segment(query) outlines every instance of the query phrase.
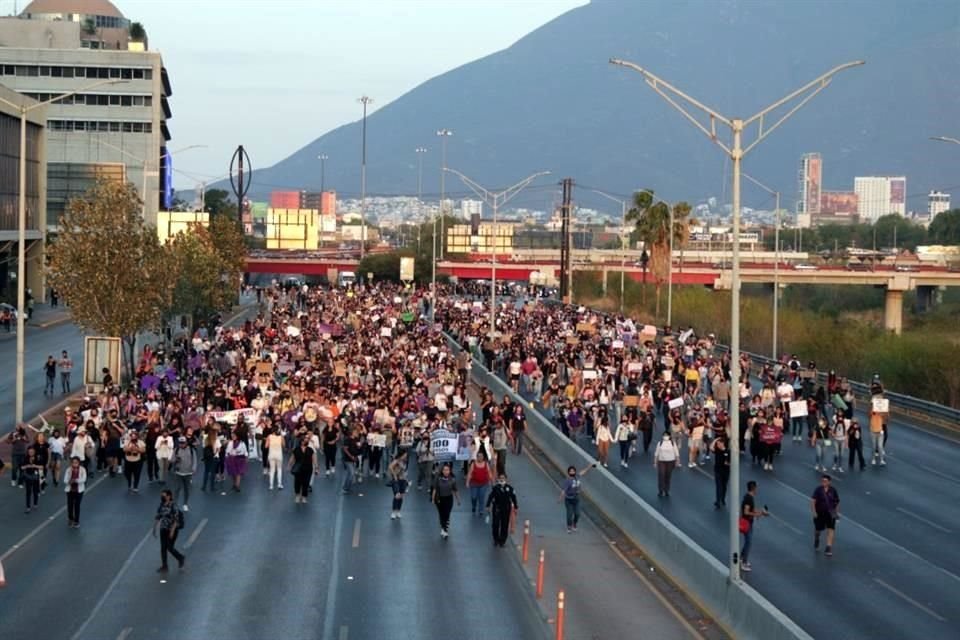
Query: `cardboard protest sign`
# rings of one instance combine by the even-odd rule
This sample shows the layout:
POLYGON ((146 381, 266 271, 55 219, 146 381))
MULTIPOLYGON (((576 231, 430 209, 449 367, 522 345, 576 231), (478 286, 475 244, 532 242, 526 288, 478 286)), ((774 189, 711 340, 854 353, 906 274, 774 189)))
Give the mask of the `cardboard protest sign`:
POLYGON ((889 399, 885 398, 873 398, 871 401, 871 406, 873 411, 877 413, 889 413, 889 399))
POLYGON ((675 398, 668 401, 668 406, 671 410, 674 409, 680 408, 683 406, 684 402, 683 398, 675 398))
POLYGON ((789 418, 804 417, 808 416, 808 410, 806 401, 802 400, 798 400, 789 402, 789 418))

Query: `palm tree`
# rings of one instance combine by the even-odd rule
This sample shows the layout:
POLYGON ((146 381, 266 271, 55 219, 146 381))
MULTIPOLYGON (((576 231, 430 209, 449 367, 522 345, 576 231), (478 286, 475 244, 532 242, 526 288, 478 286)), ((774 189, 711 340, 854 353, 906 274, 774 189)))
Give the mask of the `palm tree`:
MULTIPOLYGON (((635 233, 638 239, 644 241, 649 250, 650 260, 650 271, 656 284, 656 303, 655 314, 659 319, 662 284, 669 278, 670 262, 670 212, 669 205, 661 200, 655 198, 653 189, 645 189, 633 193, 633 205, 627 214, 627 220, 635 222, 635 233)), ((687 202, 679 202, 673 205, 673 249, 682 248, 687 243, 689 226, 694 220, 688 219, 692 208, 687 202)))

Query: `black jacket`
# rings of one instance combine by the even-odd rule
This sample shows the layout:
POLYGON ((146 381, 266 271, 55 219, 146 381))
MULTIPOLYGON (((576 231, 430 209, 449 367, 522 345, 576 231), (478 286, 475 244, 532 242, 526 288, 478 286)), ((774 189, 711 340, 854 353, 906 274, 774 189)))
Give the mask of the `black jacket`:
POLYGON ((487 499, 486 507, 492 507, 493 512, 503 515, 509 514, 511 509, 518 508, 518 504, 515 491, 511 485, 507 484, 501 485, 495 483, 487 499))

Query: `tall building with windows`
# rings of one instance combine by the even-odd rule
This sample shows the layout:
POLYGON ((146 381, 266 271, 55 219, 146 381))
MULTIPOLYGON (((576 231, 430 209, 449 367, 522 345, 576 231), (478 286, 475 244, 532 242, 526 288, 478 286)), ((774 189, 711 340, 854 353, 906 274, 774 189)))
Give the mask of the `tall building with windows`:
POLYGON ((937 191, 931 191, 928 195, 928 217, 931 221, 938 214, 950 209, 950 194, 944 193, 937 191))
POLYGON ((819 153, 808 153, 801 156, 800 167, 798 178, 798 199, 796 213, 809 219, 819 214, 821 209, 822 167, 822 160, 819 153))
POLYGON ((906 213, 906 178, 902 176, 895 177, 879 176, 868 176, 866 177, 855 177, 854 184, 854 191, 857 196, 857 211, 861 222, 872 223, 881 217, 890 214, 897 214, 903 217, 906 213))
POLYGON ((33 0, 18 17, 0 19, 0 83, 41 102, 72 91, 79 92, 46 107, 49 190, 47 221, 49 231, 56 231, 68 198, 85 191, 99 175, 129 181, 137 188, 145 202, 144 215, 147 222, 155 225, 159 209, 168 209, 172 203, 172 161, 168 153, 171 86, 160 53, 147 50, 146 36, 141 27, 136 29, 109 0, 33 0))
POLYGON ((35 106, 35 102, 0 84, 0 290, 10 291, 15 283, 17 265, 19 230, 19 201, 20 135, 21 131, 20 108, 27 107, 26 146, 26 218, 25 222, 26 286, 32 289, 37 299, 43 299, 44 236, 46 212, 46 173, 45 116, 44 107, 35 106))

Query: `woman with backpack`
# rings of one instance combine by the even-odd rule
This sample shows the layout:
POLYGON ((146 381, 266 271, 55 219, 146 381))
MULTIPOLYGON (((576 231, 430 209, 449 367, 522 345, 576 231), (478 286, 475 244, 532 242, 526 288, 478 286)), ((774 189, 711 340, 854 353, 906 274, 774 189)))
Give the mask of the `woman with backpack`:
POLYGON ((165 574, 168 570, 167 556, 169 552, 177 560, 180 570, 185 566, 185 556, 176 549, 175 545, 178 533, 185 523, 183 513, 175 504, 172 491, 165 488, 161 493, 161 501, 156 513, 152 532, 155 538, 159 534, 162 565, 157 571, 165 574))

